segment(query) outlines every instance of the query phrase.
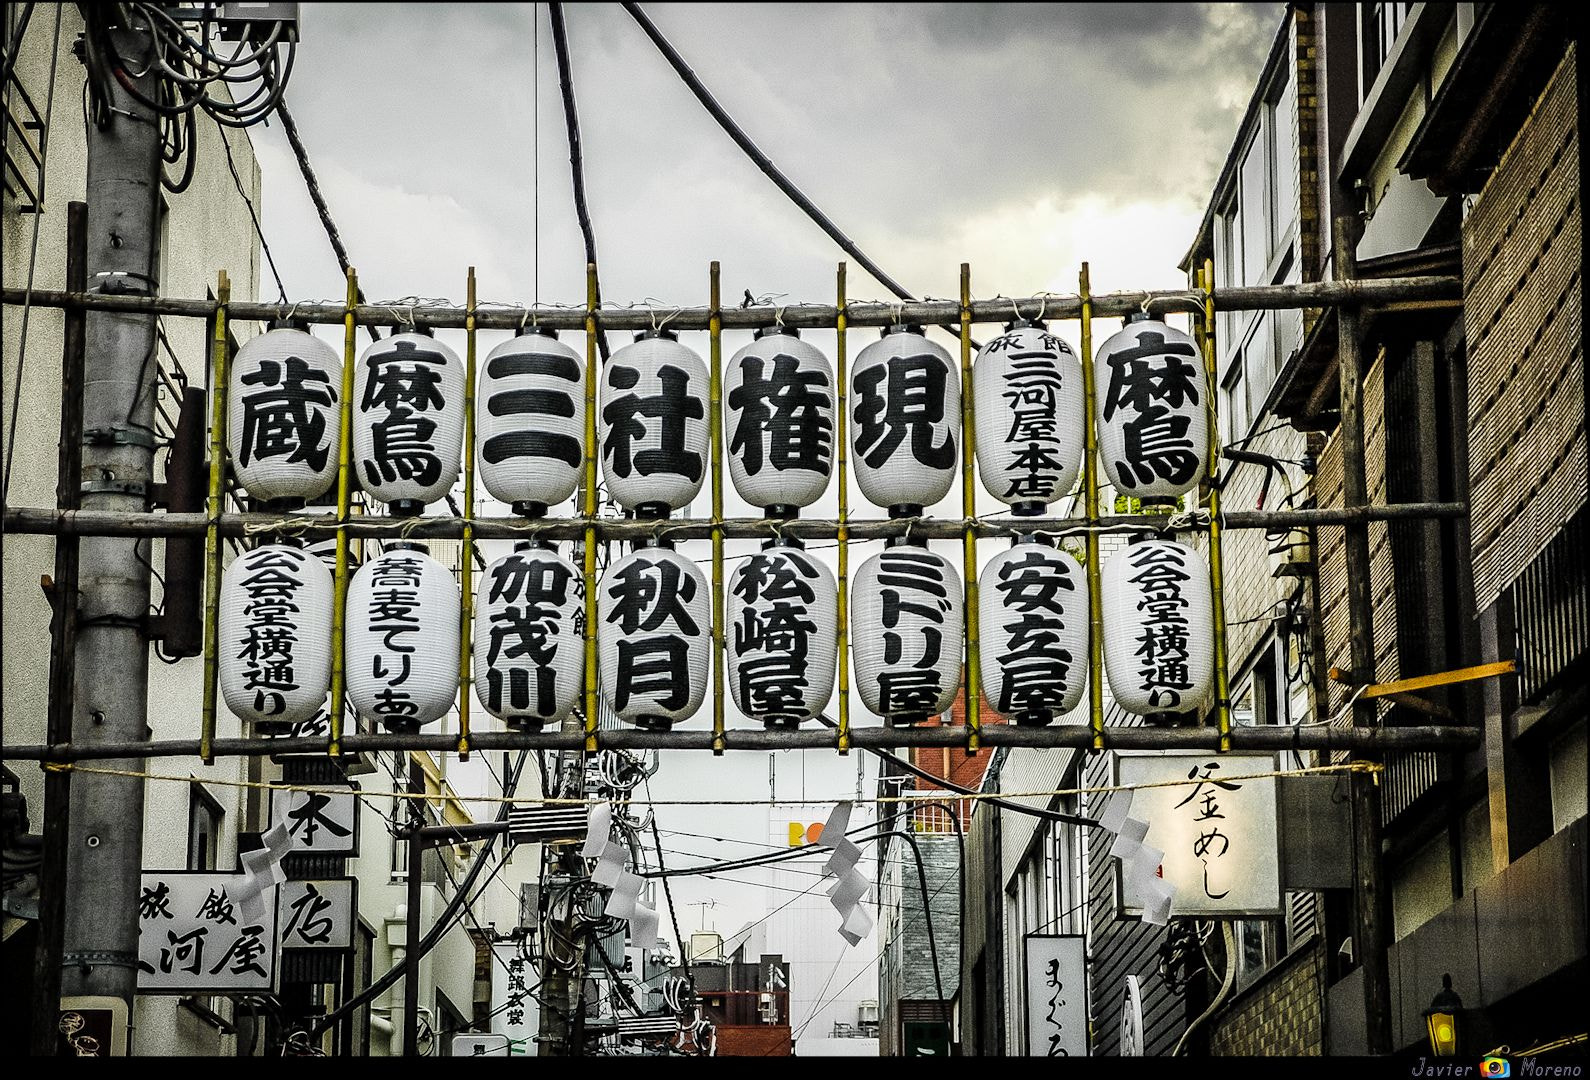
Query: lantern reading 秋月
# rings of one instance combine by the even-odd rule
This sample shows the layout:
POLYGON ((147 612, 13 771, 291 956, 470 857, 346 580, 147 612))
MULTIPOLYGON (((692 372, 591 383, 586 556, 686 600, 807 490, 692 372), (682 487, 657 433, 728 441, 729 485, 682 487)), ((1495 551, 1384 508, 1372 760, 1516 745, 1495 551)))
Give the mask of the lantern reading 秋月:
POLYGON ((834 581, 825 566, 797 547, 782 544, 769 547, 741 561, 730 580, 727 599, 728 679, 734 704, 744 714, 770 726, 793 727, 820 714, 832 696, 836 673, 837 645, 837 593, 834 581))
POLYGON ((917 515, 946 496, 955 477, 961 421, 961 395, 958 369, 945 349, 926 338, 919 326, 890 326, 882 338, 861 349, 850 375, 850 408, 852 461, 857 482, 866 499, 898 516, 917 515))
POLYGON ((395 514, 410 515, 421 513, 425 505, 442 499, 458 479, 464 426, 465 372, 457 354, 425 333, 405 332, 372 343, 359 357, 354 375, 353 454, 360 487, 375 499, 390 504, 395 514))
POLYGON ((359 715, 395 731, 413 731, 444 716, 454 703, 459 685, 460 595, 451 573, 427 554, 419 544, 394 544, 359 568, 348 585, 346 605, 346 682, 348 695, 359 715))
POLYGON ((602 695, 618 720, 654 730, 664 730, 695 715, 704 697, 707 685, 711 624, 710 590, 697 564, 673 550, 648 546, 617 560, 603 573, 598 586, 598 619, 599 671, 602 695))

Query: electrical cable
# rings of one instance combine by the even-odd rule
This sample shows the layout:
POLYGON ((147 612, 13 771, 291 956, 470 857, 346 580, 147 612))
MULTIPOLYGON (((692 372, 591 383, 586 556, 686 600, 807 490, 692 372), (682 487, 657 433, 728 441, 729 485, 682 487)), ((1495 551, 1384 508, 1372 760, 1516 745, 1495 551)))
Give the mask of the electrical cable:
MULTIPOLYGON (((559 73, 561 95, 564 109, 572 175, 575 209, 584 244, 586 261, 591 270, 595 306, 599 309, 601 305, 600 280, 596 270, 597 258, 595 239, 586 199, 581 142, 569 54, 566 28, 561 3, 548 3, 548 10, 559 73)), ((601 360, 605 365, 610 355, 605 331, 598 328, 596 336, 601 360)))
POLYGON ((248 209, 250 218, 273 277, 277 286, 280 302, 287 303, 287 295, 274 259, 264 235, 254 203, 245 190, 234 160, 228 137, 223 127, 218 129, 230 172, 237 191, 244 201, 248 209))

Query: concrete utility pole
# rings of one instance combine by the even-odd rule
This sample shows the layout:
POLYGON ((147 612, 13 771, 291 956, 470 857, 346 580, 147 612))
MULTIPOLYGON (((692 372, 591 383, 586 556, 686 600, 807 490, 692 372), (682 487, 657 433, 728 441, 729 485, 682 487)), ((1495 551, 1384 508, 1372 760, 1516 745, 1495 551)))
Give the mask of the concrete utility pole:
MULTIPOLYGON (((541 928, 543 961, 541 975, 543 990, 537 1054, 542 1057, 581 1056, 583 1048, 584 972, 587 941, 575 902, 575 886, 585 875, 585 865, 579 848, 571 846, 546 847, 543 857, 552 873, 543 880, 558 883, 543 899, 548 914, 541 928), (551 941, 554 936, 571 945, 575 956, 571 970, 561 966, 556 955, 560 948, 551 941)), ((567 797, 584 797, 584 753, 572 752, 559 755, 556 776, 557 791, 567 797)), ((566 731, 583 731, 583 722, 572 716, 563 723, 566 731)))
MULTIPOLYGON (((132 1002, 137 980, 138 912, 145 786, 135 778, 80 773, 72 782, 61 986, 63 995, 106 995, 132 1002)), ((79 556, 80 593, 75 665, 72 741, 79 746, 147 740, 149 566, 137 547, 147 540, 83 536, 79 556)), ((128 513, 147 512, 152 481, 156 319, 151 315, 90 311, 86 317, 81 508, 128 513)), ((160 154, 159 118, 112 78, 107 126, 89 128, 87 277, 89 292, 156 295, 160 154)), ((129 15, 129 27, 110 31, 129 80, 146 99, 158 97, 153 33, 138 15, 129 15)), ((142 757, 104 761, 107 769, 141 770, 142 757)))

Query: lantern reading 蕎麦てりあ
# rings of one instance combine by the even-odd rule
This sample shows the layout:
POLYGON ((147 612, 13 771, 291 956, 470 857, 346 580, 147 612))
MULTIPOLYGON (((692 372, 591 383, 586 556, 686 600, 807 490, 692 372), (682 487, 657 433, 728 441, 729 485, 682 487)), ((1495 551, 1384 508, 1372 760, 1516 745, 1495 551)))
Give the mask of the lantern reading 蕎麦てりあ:
POLYGON ((997 712, 1022 724, 1045 724, 1078 706, 1088 679, 1090 622, 1086 577, 1077 559, 1026 534, 985 566, 979 579, 980 671, 984 694, 997 712))
POLYGON ((653 730, 664 730, 695 715, 706 693, 711 629, 710 590, 697 564, 671 549, 650 546, 636 551, 612 563, 601 577, 598 589, 599 674, 603 697, 619 720, 653 730))
POLYGON ((1110 690, 1122 708, 1136 715, 1189 712, 1197 708, 1210 696, 1214 675, 1214 647, 1212 594, 1208 566, 1193 549, 1172 541, 1153 540, 1136 543, 1112 556, 1102 570, 1104 657, 1110 690))
POLYGON ((428 335, 420 332, 404 332, 372 343, 360 356, 355 369, 353 409, 353 456, 360 487, 372 497, 390 505, 397 515, 421 514, 425 505, 444 498, 459 476, 464 423, 465 372, 457 354, 428 335))
POLYGON ((1041 512, 1040 506, 1069 494, 1080 472, 1084 447, 1084 399, 1081 363, 1068 343, 1039 324, 1016 324, 981 348, 973 368, 973 395, 977 466, 982 484, 995 498, 1022 511, 1041 512))
POLYGON ((1132 315, 1125 327, 1098 347, 1095 363, 1097 437, 1100 458, 1110 482, 1120 494, 1141 498, 1170 498, 1195 488, 1207 471, 1209 444, 1207 412, 1210 400, 1200 349, 1190 336, 1146 315, 1132 315))
POLYGON ((820 714, 833 694, 837 663, 837 592, 834 580, 825 566, 798 548, 783 544, 769 547, 741 561, 730 580, 727 600, 728 678, 734 704, 746 716, 763 721, 767 726, 793 727, 820 714))
POLYGON ((307 720, 325 703, 330 683, 334 585, 330 571, 316 556, 301 548, 276 543, 244 552, 224 569, 219 606, 217 653, 219 686, 228 708, 241 719, 284 726, 307 720))
POLYGON ((653 331, 613 353, 600 374, 598 412, 601 437, 601 464, 609 496, 623 507, 649 517, 666 517, 668 512, 687 506, 700 490, 706 475, 710 431, 707 421, 708 372, 704 360, 666 331, 653 331))
POLYGON ((479 375, 476 410, 479 476, 490 496, 515 507, 517 512, 541 510, 570 498, 583 478, 585 410, 583 362, 574 350, 558 341, 552 331, 532 330, 492 348, 479 375))
POLYGON ((459 688, 460 594, 452 574, 416 544, 395 544, 360 567, 349 583, 346 604, 346 692, 361 717, 379 722, 392 731, 413 731, 444 716, 453 705, 459 688))
POLYGON ((751 505, 776 510, 776 516, 790 517, 822 496, 827 486, 834 458, 835 388, 832 367, 819 349, 801 340, 794 329, 780 326, 758 332, 757 339, 734 354, 725 373, 724 429, 732 481, 737 492, 751 505))
POLYGON ((584 641, 581 626, 584 603, 583 578, 575 567, 551 548, 524 542, 512 553, 493 562, 482 575, 475 610, 472 650, 475 691, 488 712, 514 727, 538 731, 546 723, 560 723, 570 713, 583 689, 584 641))
POLYGON ((890 326, 881 339, 860 350, 850 375, 850 408, 852 461, 858 485, 866 499, 898 516, 917 515, 946 496, 955 477, 961 421, 961 394, 958 368, 945 349, 926 338, 919 326, 890 326))
POLYGON ((341 429, 342 360, 332 347, 301 328, 277 328, 244 342, 232 362, 228 411, 228 451, 237 480, 252 497, 269 502, 282 499, 313 499, 325 493, 336 480, 341 429))
POLYGON ((957 694, 962 663, 964 613, 961 580, 951 563, 926 548, 897 542, 865 562, 853 578, 851 594, 852 635, 857 685, 866 708, 893 723, 912 724, 949 710, 957 694))

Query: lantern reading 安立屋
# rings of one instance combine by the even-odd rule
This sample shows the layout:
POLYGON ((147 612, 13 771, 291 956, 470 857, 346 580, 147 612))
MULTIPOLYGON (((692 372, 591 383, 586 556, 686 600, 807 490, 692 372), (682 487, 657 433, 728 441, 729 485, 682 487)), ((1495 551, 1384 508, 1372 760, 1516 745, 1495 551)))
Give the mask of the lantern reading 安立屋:
POLYGON ((996 711, 1022 725, 1042 725, 1078 706, 1088 680, 1090 623, 1087 581, 1081 564, 1070 555, 1026 534, 985 566, 979 578, 979 669, 984 695, 996 711))

